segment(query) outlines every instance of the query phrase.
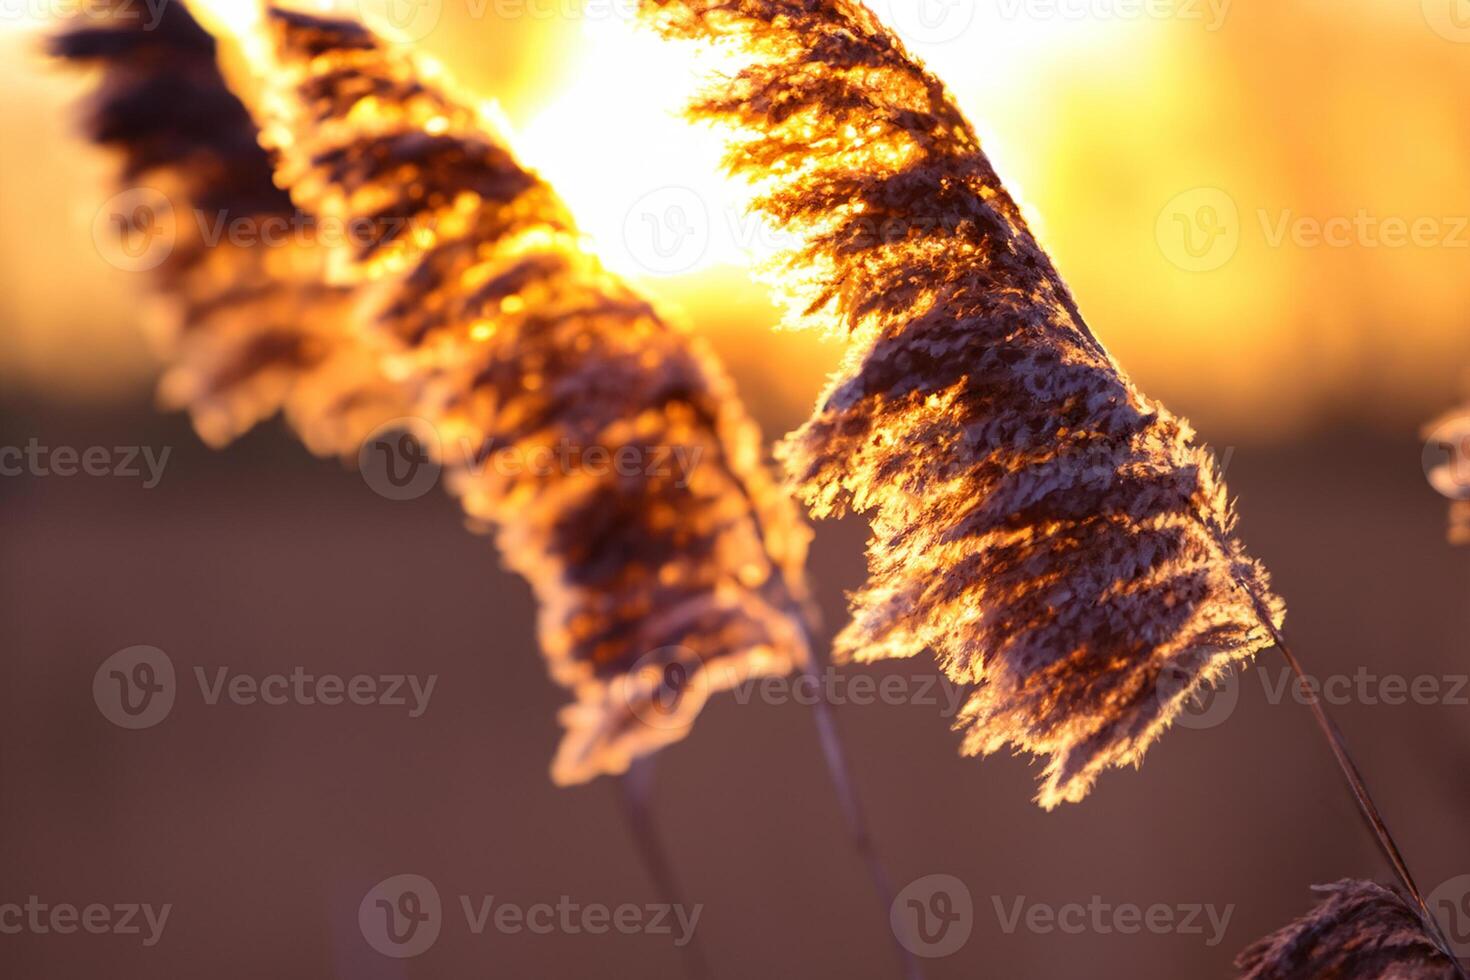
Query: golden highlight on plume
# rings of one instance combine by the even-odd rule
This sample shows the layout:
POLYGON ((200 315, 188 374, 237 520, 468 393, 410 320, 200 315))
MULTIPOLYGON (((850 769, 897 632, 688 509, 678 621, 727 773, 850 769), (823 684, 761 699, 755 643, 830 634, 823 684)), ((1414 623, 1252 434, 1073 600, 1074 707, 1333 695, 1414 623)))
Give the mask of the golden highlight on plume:
POLYGON ((271 164, 257 142, 257 128, 219 72, 214 41, 177 2, 160 9, 158 25, 148 24, 127 0, 114 0, 50 39, 54 55, 100 69, 98 85, 83 122, 91 140, 122 154, 121 203, 128 226, 116 228, 120 243, 153 269, 160 310, 155 329, 167 364, 158 392, 165 407, 187 409, 201 438, 215 447, 227 443, 282 409, 309 449, 320 455, 355 455, 362 440, 380 423, 404 414, 399 388, 382 376, 378 361, 354 337, 351 293, 323 282, 325 250, 316 243, 314 223, 302 219, 271 179, 271 164), (274 227, 282 240, 268 245, 260 233, 274 227))
POLYGON ((1373 882, 1347 879, 1313 888, 1326 897, 1305 916, 1251 945, 1238 956, 1235 964, 1242 980, 1322 980, 1329 977, 1344 980, 1449 980, 1459 975, 1450 956, 1435 941, 1417 912, 1396 893, 1373 882))
POLYGON ((1429 478, 1435 489, 1445 496, 1451 498, 1450 509, 1449 536, 1452 543, 1459 545, 1470 545, 1470 472, 1466 472, 1470 464, 1470 404, 1441 418, 1426 428, 1426 437, 1440 441, 1446 459, 1430 471, 1429 478))
POLYGON ((564 785, 626 770, 631 760, 684 737, 708 694, 755 676, 787 673, 808 656, 804 570, 809 531, 764 468, 760 437, 715 358, 701 342, 675 329, 588 252, 565 208, 546 184, 518 163, 482 113, 457 97, 420 61, 382 44, 361 25, 275 9, 269 15, 274 57, 260 68, 267 87, 265 141, 278 152, 278 178, 302 207, 355 231, 333 272, 366 286, 377 341, 387 350, 388 371, 409 391, 410 412, 431 425, 453 488, 472 517, 495 527, 503 561, 530 581, 540 603, 540 639, 554 679, 577 695, 561 716, 568 731, 553 763, 553 778, 564 785), (564 459, 551 468, 502 466, 503 460, 564 459), (593 453, 634 463, 632 468, 585 465, 593 453))
POLYGON ((1285 613, 1264 572, 1233 536, 1235 517, 1213 460, 1196 442, 1188 424, 1139 392, 1092 334, 1063 282, 988 162, 974 131, 944 88, 862 4, 848 0, 643 0, 643 17, 668 36, 716 42, 746 55, 746 66, 695 101, 690 115, 730 127, 729 168, 753 183, 756 209, 799 240, 774 271, 797 321, 835 326, 850 338, 847 358, 806 425, 779 450, 791 479, 819 517, 853 508, 871 517, 870 581, 853 599, 854 618, 838 640, 838 656, 867 662, 933 650, 950 678, 977 686, 962 715, 966 752, 989 754, 1009 744, 1048 758, 1038 802, 1081 801, 1103 768, 1137 763, 1192 696, 1270 642, 1285 613))

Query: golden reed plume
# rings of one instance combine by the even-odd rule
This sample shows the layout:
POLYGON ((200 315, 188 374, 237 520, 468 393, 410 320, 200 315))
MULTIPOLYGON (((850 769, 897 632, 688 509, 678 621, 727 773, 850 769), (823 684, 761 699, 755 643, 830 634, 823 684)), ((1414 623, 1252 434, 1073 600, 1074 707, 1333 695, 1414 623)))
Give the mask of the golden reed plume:
POLYGON ((1251 945, 1235 959, 1242 980, 1449 980, 1457 975, 1453 960, 1426 930, 1418 913, 1395 892, 1372 882, 1347 879, 1313 888, 1328 897, 1303 917, 1251 945))
POLYGON ((952 679, 978 685, 962 716, 968 753, 992 753, 1009 743, 1049 758, 1038 800, 1045 807, 1083 799, 1103 768, 1137 763, 1188 700, 1230 668, 1269 644, 1285 613, 1264 572, 1232 535, 1235 518, 1216 467, 1185 421, 1140 394, 1089 330, 1068 291, 984 156, 974 130, 943 87, 863 5, 849 0, 643 0, 643 15, 668 36, 719 41, 745 57, 748 65, 697 100, 690 114, 732 127, 728 166, 756 186, 755 207, 799 241, 776 271, 790 297, 793 319, 839 325, 850 338, 849 355, 810 419, 780 450, 790 476, 816 515, 871 512, 870 581, 854 598, 854 619, 839 637, 837 655, 867 662, 933 650, 952 679))
POLYGON ((452 487, 472 517, 496 527, 504 562, 529 580, 540 602, 540 639, 554 679, 577 694, 561 716, 567 732, 553 764, 553 779, 564 785, 626 770, 632 760, 683 737, 708 695, 756 676, 787 673, 808 658, 804 567, 809 532, 763 466, 760 436, 710 350, 673 326, 590 255, 565 209, 548 186, 517 162, 482 113, 451 93, 428 64, 385 46, 359 24, 272 9, 268 17, 273 49, 260 66, 266 87, 264 142, 278 153, 277 177, 301 207, 348 229, 338 274, 366 285, 376 341, 387 351, 388 372, 406 387, 413 414, 431 424, 452 487))
POLYGON ((1425 436, 1436 442, 1446 458, 1429 472, 1431 484, 1441 493, 1451 499, 1449 537, 1453 544, 1470 545, 1470 476, 1465 469, 1470 466, 1470 404, 1441 418, 1426 428, 1425 436))
POLYGON ((50 40, 54 55, 100 69, 98 86, 83 122, 92 141, 120 152, 123 159, 118 233, 125 236, 156 236, 151 257, 146 239, 139 254, 153 269, 160 309, 155 328, 168 364, 160 385, 160 399, 168 408, 187 408, 202 439, 219 447, 282 409, 307 446, 319 455, 352 455, 376 425, 405 413, 399 389, 382 376, 378 363, 353 337, 350 292, 323 283, 325 251, 315 243, 316 229, 272 183, 270 161, 258 145, 256 127, 219 72, 214 41, 177 2, 165 6, 152 26, 131 1, 116 0, 90 7, 90 15, 50 40), (265 245, 259 233, 274 227, 282 236, 278 246, 265 245))

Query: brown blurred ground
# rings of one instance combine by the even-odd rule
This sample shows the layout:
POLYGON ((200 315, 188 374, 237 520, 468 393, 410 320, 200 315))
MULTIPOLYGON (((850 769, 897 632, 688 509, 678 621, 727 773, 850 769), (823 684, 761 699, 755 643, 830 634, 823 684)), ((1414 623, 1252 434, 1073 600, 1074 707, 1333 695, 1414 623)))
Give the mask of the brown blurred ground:
MULTIPOLYGON (((220 978, 677 976, 678 960, 663 937, 469 935, 452 896, 493 894, 506 901, 654 902, 655 897, 632 854, 612 782, 558 791, 546 779, 561 696, 542 673, 526 587, 497 568, 489 542, 461 531, 455 506, 437 492, 414 503, 389 503, 337 464, 310 461, 273 425, 227 454, 203 450, 180 419, 154 416, 145 405, 90 415, 28 400, 5 407, 0 444, 172 446, 170 466, 156 490, 102 477, 0 479, 0 901, 173 903, 174 911, 156 948, 122 936, 0 936, 0 974, 21 978, 210 976, 220 978), (409 721, 397 709, 205 706, 188 674, 197 666, 273 671, 438 673, 440 683, 425 717, 409 721), (430 877, 453 908, 437 946, 417 960, 389 961, 369 951, 356 931, 356 903, 375 881, 406 871, 430 877), (137 643, 167 650, 182 675, 173 715, 153 730, 123 732, 102 718, 90 697, 93 673, 108 654, 137 643)), ((975 933, 960 953, 928 965, 931 978, 1223 977, 1234 951, 1306 907, 1311 883, 1384 872, 1302 707, 1271 704, 1248 675, 1235 713, 1218 729, 1170 732, 1140 772, 1109 772, 1088 802, 1047 815, 1030 804, 1034 772, 1019 759, 963 760, 934 706, 847 707, 840 715, 877 831, 899 883, 933 872, 957 875, 975 896, 975 933), (1096 894, 1109 902, 1234 904, 1226 940, 1212 949, 1199 936, 1003 933, 992 902, 1087 903, 1096 894)), ((661 757, 658 810, 718 977, 893 977, 885 925, 848 850, 805 708, 724 700, 711 704, 690 738, 661 757)), ((1468 558, 1442 544, 1442 503, 1424 484, 1415 432, 1385 439, 1340 429, 1270 450, 1238 446, 1228 475, 1242 502, 1245 538, 1274 571, 1291 606, 1290 631, 1315 672, 1465 673, 1468 558)), ((1425 887, 1469 870, 1470 707, 1348 706, 1338 714, 1425 887)), ((861 581, 860 526, 822 525, 812 566, 830 628, 842 622, 841 593, 861 581)), ((759 374, 741 378, 758 399, 759 374)))

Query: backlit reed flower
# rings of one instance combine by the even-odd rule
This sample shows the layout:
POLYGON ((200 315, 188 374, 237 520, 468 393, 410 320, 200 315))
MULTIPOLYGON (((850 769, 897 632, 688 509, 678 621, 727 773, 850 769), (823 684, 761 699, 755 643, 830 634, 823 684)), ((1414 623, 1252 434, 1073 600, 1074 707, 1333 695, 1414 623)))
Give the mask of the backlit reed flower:
POLYGON ((1454 544, 1470 544, 1470 405, 1441 418, 1426 429, 1425 436, 1435 442, 1443 458, 1428 474, 1431 484, 1442 494, 1450 499, 1450 514, 1449 537, 1454 544))
POLYGON ((98 69, 98 85, 83 120, 90 139, 121 154, 123 194, 114 200, 118 235, 138 236, 134 250, 151 265, 159 312, 152 322, 167 362, 159 397, 168 408, 187 408, 202 439, 213 445, 225 444, 282 408, 310 450, 323 455, 351 455, 376 425, 403 414, 398 387, 383 377, 376 357, 353 339, 350 292, 323 282, 325 251, 316 245, 316 229, 273 184, 271 167, 247 110, 228 88, 216 62, 215 42, 178 2, 160 8, 156 25, 125 0, 98 3, 50 42, 54 55, 98 69))
POLYGON ((1428 933, 1420 916, 1394 892, 1372 882, 1347 879, 1313 888, 1327 897, 1300 919, 1251 945, 1235 959, 1242 980, 1449 980, 1457 975, 1452 961, 1428 933))
POLYGON ((483 111, 454 95, 432 66, 384 45, 359 24, 275 10, 268 15, 273 54, 264 62, 266 142, 279 153, 278 178, 300 205, 355 231, 336 273, 371 285, 377 337, 392 353, 390 373, 411 391, 412 412, 432 425, 449 478, 470 516, 494 527, 505 563, 528 579, 540 603, 540 639, 554 679, 577 694, 561 716, 568 730, 553 765, 553 779, 564 784, 625 770, 633 759, 683 737, 708 694, 756 676, 786 673, 807 657, 803 568, 809 533, 763 466, 761 440, 707 346, 666 323, 649 303, 607 272, 589 251, 553 190, 516 160, 483 111), (592 452, 629 461, 627 466, 590 466, 592 452), (557 452, 557 466, 517 465, 557 452))
POLYGON ((1082 799, 1104 767, 1136 764, 1189 698, 1266 645, 1285 613, 1264 572, 1233 537, 1235 518, 1213 459, 1197 445, 1189 425, 1137 390, 1084 323, 1068 290, 983 154, 975 132, 944 88, 864 6, 851 0, 643 0, 643 17, 669 36, 719 42, 746 63, 695 101, 690 115, 730 126, 729 168, 753 183, 755 208, 798 240, 773 273, 798 321, 828 324, 849 336, 849 355, 808 422, 780 450, 792 481, 817 515, 867 511, 873 530, 868 584, 853 598, 854 619, 838 639, 838 655, 864 662, 933 650, 950 678, 977 686, 961 717, 967 752, 989 754, 1009 744, 1049 758, 1038 800, 1046 807, 1082 799))

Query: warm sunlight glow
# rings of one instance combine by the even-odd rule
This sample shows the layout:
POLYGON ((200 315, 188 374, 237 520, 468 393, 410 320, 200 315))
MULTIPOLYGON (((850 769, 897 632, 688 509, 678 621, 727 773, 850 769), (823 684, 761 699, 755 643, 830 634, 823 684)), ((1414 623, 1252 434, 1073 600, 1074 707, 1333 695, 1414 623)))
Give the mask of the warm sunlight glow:
MULTIPOLYGON (((1209 432, 1287 432, 1335 410, 1332 393, 1354 388, 1393 405, 1406 396, 1405 425, 1440 408, 1458 384, 1470 290, 1463 269, 1470 246, 1470 150, 1461 134, 1470 102, 1470 49, 1426 19, 1419 3, 1357 5, 1348 13, 1318 4, 1097 4, 1080 0, 999 0, 984 4, 870 0, 870 5, 943 80, 975 125, 991 160, 1110 349, 1159 398, 1186 408, 1209 432), (1281 364, 1312 364, 1283 385, 1281 364), (1194 257, 1189 235, 1215 249, 1194 257)), ((691 77, 709 66, 707 49, 662 41, 605 12, 618 3, 547 3, 541 16, 502 16, 492 4, 433 3, 438 24, 406 47, 438 59, 469 94, 501 104, 520 158, 556 186, 609 266, 678 305, 681 319, 757 364, 783 356, 791 367, 765 377, 804 411, 830 365, 823 357, 792 357, 766 329, 773 315, 768 290, 748 277, 751 266, 779 249, 781 237, 744 212, 744 187, 720 175, 721 135, 679 119, 691 77)), ((110 336, 146 371, 126 277, 96 259, 88 233, 95 209, 67 221, 11 219, 0 226, 0 253, 63 270, 82 256, 101 271, 60 301, 34 277, 16 277, 0 309, 29 311, 0 342, 0 374, 50 384, 75 331, 37 326, 61 319, 110 336)), ((76 90, 32 53, 44 19, 12 15, 0 34, 12 98, 0 113, 0 170, 31 175, 0 190, 22 215, 55 215, 81 200, 105 201, 106 156, 79 150, 65 112, 76 90)), ((194 0, 191 6, 211 28, 236 43, 258 16, 254 0, 194 0)), ((294 6, 381 21, 384 0, 294 0, 294 6)), ((230 69, 238 54, 233 43, 224 46, 228 72, 246 91, 254 84, 230 69)))
POLYGON ((744 265, 773 253, 777 246, 763 224, 745 215, 743 187, 719 173, 723 139, 717 132, 689 126, 679 117, 692 83, 702 77, 715 53, 700 48, 666 43, 615 18, 585 22, 578 52, 567 60, 570 70, 557 87, 559 93, 516 136, 522 156, 558 189, 610 268, 633 277, 669 277, 722 265, 744 265))

